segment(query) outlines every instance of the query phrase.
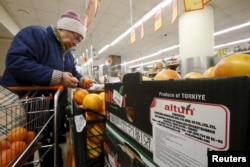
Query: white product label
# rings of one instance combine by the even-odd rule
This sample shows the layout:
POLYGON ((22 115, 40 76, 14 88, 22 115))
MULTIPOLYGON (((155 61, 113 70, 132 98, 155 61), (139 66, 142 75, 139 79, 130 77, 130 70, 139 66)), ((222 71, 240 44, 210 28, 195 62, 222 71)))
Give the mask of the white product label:
POLYGON ((122 107, 123 98, 124 97, 120 95, 118 91, 114 90, 113 93, 113 99, 118 106, 121 107, 122 107))
POLYGON ((207 162, 207 149, 218 150, 227 150, 229 146, 229 128, 230 116, 229 111, 226 106, 220 105, 186 101, 176 100, 164 98, 155 98, 151 105, 151 121, 153 125, 154 153, 154 159, 156 163, 164 165, 168 160, 167 166, 182 166, 182 165, 190 167, 197 167, 206 166, 207 162), (177 160, 181 165, 176 165, 177 160))
POLYGON ((82 116, 84 115, 75 115, 74 118, 75 123, 76 127, 76 131, 78 132, 82 132, 82 131, 86 125, 86 121, 84 117, 82 116))
POLYGON ((114 157, 112 157, 109 153, 108 155, 109 163, 110 167, 116 167, 116 165, 114 157))

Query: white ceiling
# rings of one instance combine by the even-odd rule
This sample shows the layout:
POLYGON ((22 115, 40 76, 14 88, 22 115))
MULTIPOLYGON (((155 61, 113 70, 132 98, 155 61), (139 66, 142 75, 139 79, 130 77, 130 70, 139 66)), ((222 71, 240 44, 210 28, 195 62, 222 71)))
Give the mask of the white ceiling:
MULTIPOLYGON (((131 22, 135 23, 154 7, 163 0, 159 0, 100 0, 97 16, 93 20, 88 30, 86 39, 79 45, 74 53, 77 56, 81 56, 84 51, 92 44, 95 52, 97 52, 131 27, 131 22), (132 9, 130 6, 130 1, 132 2, 132 9)), ((157 52, 159 50, 178 44, 178 20, 173 24, 171 24, 171 4, 163 9, 163 27, 155 33, 154 30, 153 17, 144 23, 145 32, 145 36, 141 41, 139 31, 136 32, 137 36, 137 40, 134 44, 130 44, 130 38, 128 35, 122 40, 99 55, 98 59, 94 60, 94 65, 99 65, 105 62, 106 57, 110 55, 119 55, 122 57, 122 61, 128 61, 157 52)), ((55 25, 61 13, 62 13, 69 9, 73 9, 77 12, 84 18, 84 17, 89 0, 1 0, 1 4, 8 12, 15 23, 21 28, 30 25, 43 25, 41 26, 55 25), (24 10, 29 12, 29 15, 19 11, 24 10)), ((250 21, 250 0, 213 0, 207 4, 212 6, 214 10, 215 32, 240 24, 245 23, 250 21)), ((250 37, 250 26, 246 27, 246 28, 215 37, 215 45, 226 43, 233 41, 250 37)), ((10 39, 14 36, 8 31, 4 25, 0 24, 0 39, 10 39)), ((180 54, 179 53, 178 49, 162 54, 153 59, 157 59, 169 57, 180 54)), ((183 12, 183 1, 179 0, 179 17, 183 12)))

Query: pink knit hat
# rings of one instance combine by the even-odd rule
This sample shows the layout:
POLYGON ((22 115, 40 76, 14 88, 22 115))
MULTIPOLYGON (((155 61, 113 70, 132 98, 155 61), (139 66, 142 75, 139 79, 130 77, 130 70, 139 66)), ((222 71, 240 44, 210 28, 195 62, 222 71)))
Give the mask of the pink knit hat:
POLYGON ((80 17, 77 13, 71 10, 68 10, 66 13, 62 14, 60 19, 59 19, 57 23, 57 27, 58 29, 62 29, 74 32, 80 34, 84 39, 85 37, 86 30, 80 17))

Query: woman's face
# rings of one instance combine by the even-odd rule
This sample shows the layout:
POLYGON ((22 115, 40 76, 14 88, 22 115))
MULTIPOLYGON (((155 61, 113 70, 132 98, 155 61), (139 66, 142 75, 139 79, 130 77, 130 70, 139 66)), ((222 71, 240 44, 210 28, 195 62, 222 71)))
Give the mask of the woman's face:
POLYGON ((78 45, 82 40, 83 39, 81 35, 71 31, 65 30, 61 30, 60 33, 62 41, 63 42, 66 49, 69 49, 78 45))

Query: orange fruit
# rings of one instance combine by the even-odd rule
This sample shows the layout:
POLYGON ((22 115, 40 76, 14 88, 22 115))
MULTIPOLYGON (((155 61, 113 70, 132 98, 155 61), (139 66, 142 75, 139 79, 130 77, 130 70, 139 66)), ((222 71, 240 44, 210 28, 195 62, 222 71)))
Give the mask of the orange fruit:
POLYGON ((7 140, 2 139, 0 142, 0 150, 3 150, 8 149, 8 144, 7 140))
POLYGON ((89 95, 89 92, 85 89, 80 88, 78 89, 74 92, 73 98, 76 103, 80 105, 80 103, 81 105, 84 98, 88 93, 89 95))
POLYGON ((187 73, 183 78, 185 79, 188 78, 205 78, 205 76, 203 76, 203 74, 196 72, 191 72, 187 73))
POLYGON ((10 148, 12 152, 16 155, 18 155, 25 150, 25 149, 27 145, 24 141, 16 141, 12 143, 11 142, 10 148))
POLYGON ((26 128, 22 127, 16 127, 14 128, 13 128, 8 132, 7 137, 8 141, 12 142, 19 141, 25 141, 27 135, 27 131, 28 132, 26 128))
POLYGON ((214 73, 215 77, 232 76, 246 75, 250 75, 250 55, 248 54, 232 54, 232 55, 225 57, 218 62, 215 66, 214 73))
POLYGON ((2 150, 0 154, 0 159, 1 163, 0 166, 2 167, 6 167, 15 157, 15 156, 11 150, 12 149, 4 149, 6 150, 2 150))
POLYGON ((177 71, 169 69, 164 69, 166 70, 163 70, 159 72, 155 75, 154 80, 162 80, 177 79, 181 79, 181 77, 179 73, 177 71))
POLYGON ((93 84, 93 80, 89 78, 85 78, 83 82, 83 86, 86 88, 88 88, 92 86, 93 84))
POLYGON ((28 130, 27 135, 25 142, 28 144, 35 138, 36 134, 34 131, 29 131, 28 130))
POLYGON ((100 95, 96 93, 90 93, 88 94, 87 94, 83 100, 82 104, 83 108, 91 109, 92 110, 98 112, 100 112, 102 108, 103 102, 103 100, 102 100, 100 95))
POLYGON ((206 77, 214 77, 214 74, 215 66, 211 66, 213 67, 210 67, 204 71, 203 75, 206 77))

